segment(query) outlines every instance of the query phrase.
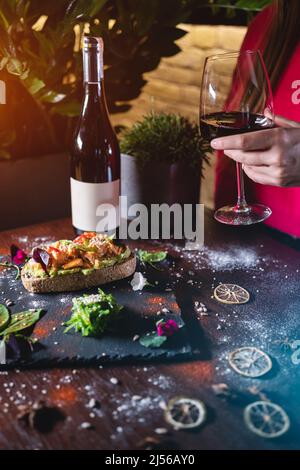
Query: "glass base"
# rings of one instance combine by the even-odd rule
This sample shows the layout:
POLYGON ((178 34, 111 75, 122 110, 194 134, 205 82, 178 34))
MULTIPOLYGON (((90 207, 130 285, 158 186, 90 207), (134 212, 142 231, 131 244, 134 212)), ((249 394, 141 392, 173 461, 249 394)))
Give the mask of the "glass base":
POLYGON ((229 225, 250 225, 262 222, 268 218, 272 213, 271 209, 266 206, 259 204, 251 204, 253 205, 248 205, 240 209, 238 206, 226 206, 219 209, 215 212, 214 217, 218 222, 229 225))

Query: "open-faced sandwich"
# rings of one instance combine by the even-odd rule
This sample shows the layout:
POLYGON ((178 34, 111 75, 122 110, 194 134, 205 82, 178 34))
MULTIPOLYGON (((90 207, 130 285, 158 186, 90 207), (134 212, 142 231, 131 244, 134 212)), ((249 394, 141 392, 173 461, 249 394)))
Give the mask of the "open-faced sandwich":
POLYGON ((86 232, 72 240, 61 240, 47 246, 38 247, 33 249, 32 257, 24 266, 21 273, 22 282, 25 288, 30 292, 39 293, 73 291, 96 286, 128 277, 134 273, 136 266, 136 260, 135 256, 127 246, 116 244, 112 238, 104 235, 100 235, 93 232, 86 232))

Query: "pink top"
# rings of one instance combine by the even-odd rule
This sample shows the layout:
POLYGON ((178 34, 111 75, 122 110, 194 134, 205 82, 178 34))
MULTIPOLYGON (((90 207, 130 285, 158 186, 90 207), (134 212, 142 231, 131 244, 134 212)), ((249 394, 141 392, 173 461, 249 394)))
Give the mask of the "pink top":
MULTIPOLYGON (((300 187, 289 188, 285 188, 262 185, 253 182, 246 178, 246 199, 250 202, 258 202, 269 206, 273 212, 272 216, 264 223, 267 225, 294 236, 300 237, 300 187)), ((290 60, 274 94, 274 103, 275 113, 295 121, 300 121, 300 71, 299 67, 300 59, 300 43, 296 48, 290 60)), ((218 208, 226 204, 232 204, 236 199, 236 175, 234 162, 220 152, 216 170, 216 182, 215 199, 216 207, 218 208)), ((241 50, 256 49, 260 48, 263 33, 266 29, 266 25, 272 20, 273 9, 269 7, 258 14, 250 25, 242 46, 241 50)))

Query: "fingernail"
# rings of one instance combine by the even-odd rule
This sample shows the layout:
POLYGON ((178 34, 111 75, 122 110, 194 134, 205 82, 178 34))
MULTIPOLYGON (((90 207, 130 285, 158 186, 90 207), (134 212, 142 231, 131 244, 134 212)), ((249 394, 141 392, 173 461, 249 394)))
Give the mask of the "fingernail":
POLYGON ((222 141, 221 139, 215 139, 211 141, 211 147, 217 150, 223 148, 222 141))

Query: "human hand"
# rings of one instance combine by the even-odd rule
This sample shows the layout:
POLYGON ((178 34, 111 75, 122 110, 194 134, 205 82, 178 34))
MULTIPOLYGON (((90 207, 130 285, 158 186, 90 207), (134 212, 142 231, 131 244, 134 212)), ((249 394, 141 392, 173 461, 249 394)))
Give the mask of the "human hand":
POLYGON ((226 155, 236 161, 242 163, 245 173, 255 182, 266 185, 289 187, 300 186, 300 123, 286 119, 280 116, 275 116, 274 121, 277 126, 276 128, 230 136, 212 140, 211 145, 214 150, 223 150, 226 155))

